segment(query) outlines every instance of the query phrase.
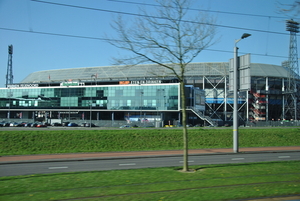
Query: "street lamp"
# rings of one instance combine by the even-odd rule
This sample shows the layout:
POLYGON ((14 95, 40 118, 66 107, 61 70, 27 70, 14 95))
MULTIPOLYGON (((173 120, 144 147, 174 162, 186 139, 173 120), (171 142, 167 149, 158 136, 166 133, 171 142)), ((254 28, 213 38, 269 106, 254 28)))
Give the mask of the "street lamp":
POLYGON ((241 36, 241 38, 237 40, 235 40, 234 51, 234 63, 233 82, 234 100, 233 119, 233 151, 234 153, 238 153, 239 152, 238 141, 238 102, 237 104, 238 97, 237 93, 238 89, 237 77, 238 73, 238 47, 236 46, 237 44, 240 40, 248 37, 252 35, 251 34, 245 33, 241 36))

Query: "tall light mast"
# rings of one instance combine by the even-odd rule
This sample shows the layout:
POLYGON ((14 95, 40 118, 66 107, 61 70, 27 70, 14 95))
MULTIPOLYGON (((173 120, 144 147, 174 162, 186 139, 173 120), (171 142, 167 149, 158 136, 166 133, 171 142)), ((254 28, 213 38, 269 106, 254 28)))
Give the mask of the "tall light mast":
POLYGON ((299 33, 299 23, 291 19, 292 20, 286 20, 286 30, 290 32, 289 56, 289 59, 287 65, 289 74, 288 75, 288 80, 285 84, 285 88, 284 92, 285 94, 284 99, 283 118, 297 119, 297 99, 299 98, 299 94, 297 91, 297 79, 299 76, 298 58, 297 47, 297 40, 296 33, 299 33))
POLYGON ((6 82, 6 88, 9 84, 13 84, 13 80, 12 65, 12 61, 13 47, 14 46, 10 45, 8 47, 8 62, 7 67, 6 82))

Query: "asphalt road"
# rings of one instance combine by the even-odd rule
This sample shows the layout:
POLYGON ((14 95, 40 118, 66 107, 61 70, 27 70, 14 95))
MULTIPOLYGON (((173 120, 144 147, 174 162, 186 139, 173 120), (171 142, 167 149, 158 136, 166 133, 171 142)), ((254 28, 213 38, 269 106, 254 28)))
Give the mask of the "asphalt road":
MULTIPOLYGON (((0 164, 0 176, 32 175, 33 174, 58 173, 65 172, 93 171, 108 170, 130 169, 162 167, 178 167, 182 166, 182 156, 177 155, 175 156, 162 156, 140 157, 113 158, 89 159, 77 159, 61 161, 25 161, 14 163, 4 163, 0 164)), ((270 161, 279 161, 300 160, 300 151, 293 151, 279 152, 275 153, 269 152, 265 153, 243 153, 221 154, 209 154, 193 155, 189 157, 189 165, 225 164, 234 163, 246 163, 270 161)))

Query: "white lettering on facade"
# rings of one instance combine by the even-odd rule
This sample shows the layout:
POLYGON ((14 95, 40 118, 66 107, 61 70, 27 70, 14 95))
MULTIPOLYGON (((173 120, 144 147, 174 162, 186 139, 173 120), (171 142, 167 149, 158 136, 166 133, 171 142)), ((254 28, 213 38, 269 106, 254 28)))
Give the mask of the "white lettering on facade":
POLYGON ((160 84, 163 82, 160 80, 139 80, 135 81, 131 81, 130 84, 160 84))
POLYGON ((39 87, 39 84, 14 84, 12 85, 7 85, 7 88, 13 88, 28 87, 39 87))

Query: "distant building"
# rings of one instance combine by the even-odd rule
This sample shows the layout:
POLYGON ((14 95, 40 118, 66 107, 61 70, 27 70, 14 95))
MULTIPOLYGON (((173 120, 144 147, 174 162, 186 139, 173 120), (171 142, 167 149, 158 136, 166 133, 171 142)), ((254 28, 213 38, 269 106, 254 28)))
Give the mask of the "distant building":
MULTIPOLYGON (((124 120, 128 122, 138 121, 162 122, 161 127, 169 122, 180 124, 181 120, 181 104, 179 83, 166 69, 157 65, 137 65, 132 67, 120 66, 92 67, 39 71, 30 74, 20 83, 11 84, 4 88, 0 88, 0 118, 15 118, 32 119, 41 118, 45 121, 53 119, 76 120, 87 120, 91 118, 93 121, 110 120, 124 120)), ((221 125, 232 120, 233 96, 230 85, 230 71, 228 62, 213 63, 190 63, 186 72, 186 96, 188 111, 188 124, 216 125, 216 121, 221 125)), ((293 118, 284 113, 283 101, 286 95, 284 87, 288 85, 289 71, 284 67, 275 65, 251 63, 246 74, 241 77, 241 82, 246 82, 249 87, 240 91, 238 96, 239 112, 239 119, 240 123, 253 120, 262 121, 285 118, 286 119, 293 118)), ((296 79, 299 84, 300 79, 296 79)))

